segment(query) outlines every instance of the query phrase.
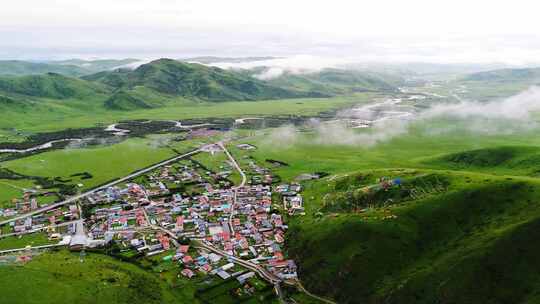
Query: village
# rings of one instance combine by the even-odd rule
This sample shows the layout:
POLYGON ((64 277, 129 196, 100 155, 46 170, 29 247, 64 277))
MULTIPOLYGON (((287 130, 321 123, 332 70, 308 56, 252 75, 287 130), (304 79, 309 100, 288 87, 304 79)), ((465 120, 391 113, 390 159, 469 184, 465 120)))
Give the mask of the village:
MULTIPOLYGON (((253 292, 254 284, 247 283, 257 277, 275 286, 279 296, 279 284, 283 282, 293 286, 297 280, 297 264, 287 257, 284 250, 287 227, 284 217, 303 214, 302 188, 300 184, 277 183, 279 179, 267 168, 250 159, 243 159, 244 170, 221 143, 206 146, 199 151, 211 157, 221 154, 219 165, 213 170, 192 158, 179 159, 122 183, 116 184, 91 193, 72 203, 59 205, 39 205, 31 195, 26 195, 9 211, 13 217, 1 226, 1 237, 16 236, 20 237, 34 233, 46 233, 50 244, 44 248, 63 246, 82 253, 86 250, 105 248, 114 255, 132 259, 150 258, 173 265, 177 276, 186 280, 198 279, 210 276, 222 280, 237 280, 242 287, 238 292, 242 294, 253 292), (236 186, 232 178, 233 173, 241 181, 236 186)), ((248 153, 255 147, 247 145, 238 145, 236 149, 248 153)))

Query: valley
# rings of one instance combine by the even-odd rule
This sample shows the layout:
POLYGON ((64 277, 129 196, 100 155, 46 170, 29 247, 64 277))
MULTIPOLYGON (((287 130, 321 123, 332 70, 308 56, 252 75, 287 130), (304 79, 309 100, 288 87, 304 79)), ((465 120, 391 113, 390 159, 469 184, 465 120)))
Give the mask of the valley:
POLYGON ((97 289, 103 301, 139 303, 411 303, 522 302, 536 299, 538 283, 535 240, 540 211, 539 198, 540 147, 535 108, 529 107, 527 88, 537 82, 536 78, 501 80, 509 72, 477 75, 444 76, 444 81, 382 74, 364 73, 331 70, 317 75, 286 75, 267 83, 249 76, 262 71, 234 72, 162 59, 131 70, 98 71, 79 77, 42 74, 0 80, 0 95, 10 100, 1 104, 3 119, 0 123, 0 257, 0 289, 13 303, 19 297, 28 303, 55 303, 62 294, 73 301, 88 302, 97 289), (514 116, 497 113, 491 104, 515 100, 525 110, 528 127, 515 123, 514 116), (50 299, 45 301, 36 293, 23 291, 37 284, 50 284, 50 299), (29 276, 33 279, 18 286, 15 282, 29 276), (507 260, 520 261, 509 267, 507 260))

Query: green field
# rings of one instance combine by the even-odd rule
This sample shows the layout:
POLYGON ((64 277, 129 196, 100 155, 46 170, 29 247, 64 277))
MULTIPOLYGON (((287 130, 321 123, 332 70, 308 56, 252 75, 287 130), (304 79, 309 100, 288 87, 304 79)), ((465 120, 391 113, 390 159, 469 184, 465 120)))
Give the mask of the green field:
MULTIPOLYGON (((540 139, 535 135, 535 131, 523 132, 506 135, 500 134, 486 135, 459 129, 455 131, 450 130, 433 136, 431 132, 435 127, 445 129, 443 124, 434 125, 428 122, 423 122, 412 125, 408 132, 381 142, 375 146, 324 144, 315 143, 317 136, 312 133, 306 133, 298 134, 297 139, 292 143, 284 143, 279 140, 273 141, 269 139, 273 131, 269 130, 259 136, 239 141, 243 143, 251 143, 259 148, 249 153, 261 163, 266 159, 273 159, 286 162, 290 166, 277 168, 274 171, 286 179, 291 179, 303 173, 324 172, 334 174, 350 172, 356 170, 382 168, 425 168, 436 167, 435 159, 446 154, 491 147, 508 146, 528 146, 535 147, 540 144, 540 139)), ((487 171, 494 173, 507 173, 516 172, 514 167, 510 171, 503 167, 494 167, 479 168, 475 167, 474 170, 487 171)), ((453 126, 464 122, 448 122, 448 126, 453 126)), ((357 131, 361 133, 370 131, 357 131)))
MULTIPOLYGON (((249 153, 261 163, 269 157, 289 164, 273 170, 287 181, 303 173, 326 172, 329 176, 318 181, 306 182, 305 200, 307 216, 290 218, 287 246, 289 254, 300 264, 300 276, 307 289, 317 294, 333 297, 340 303, 434 303, 444 299, 450 303, 494 303, 535 301, 540 281, 538 261, 534 254, 538 249, 533 240, 539 235, 535 230, 540 222, 540 181, 536 178, 540 169, 539 140, 534 131, 487 135, 456 128, 434 135, 428 130, 444 127, 445 122, 414 124, 409 132, 374 146, 314 144, 317 135, 310 133, 300 134, 293 145, 268 142, 269 134, 241 141, 255 144, 259 149, 249 153), (372 202, 361 212, 349 205, 361 194, 358 189, 374 183, 379 176, 404 178, 436 174, 440 180, 447 180, 450 185, 445 192, 427 193, 418 198, 400 197, 400 193, 380 192, 367 200, 372 202), (509 261, 520 261, 513 268, 509 261)), ((432 189, 430 184, 421 179, 413 184, 432 189)), ((453 126, 464 122, 452 121, 453 126)))
POLYGON ((52 244, 48 239, 46 233, 35 233, 27 235, 20 237, 12 237, 0 238, 0 250, 12 249, 17 248, 23 248, 27 246, 38 246, 52 244))
MULTIPOLYGON (((142 138, 131 138, 117 144, 92 147, 88 148, 76 148, 51 151, 16 160, 1 163, 0 166, 28 176, 59 177, 63 180, 69 180, 71 184, 83 184, 82 190, 91 188, 111 180, 125 176, 132 172, 177 155, 172 149, 180 151, 188 151, 200 145, 201 140, 192 140, 177 142, 166 140, 173 135, 153 135, 142 138), (92 178, 83 180, 71 175, 86 172, 91 174, 92 178)), ((7 204, 11 199, 20 197, 20 191, 8 185, 30 186, 33 181, 23 180, 1 180, 0 185, 0 199, 0 204, 7 204)))
POLYGON ((181 288, 174 288, 155 274, 146 271, 134 265, 122 262, 101 254, 87 254, 82 263, 79 258, 79 254, 63 251, 41 254, 24 266, 0 266, 0 291, 3 303, 41 303, 169 303, 198 303, 186 287, 181 288))
POLYGON ((112 111, 104 108, 96 102, 75 100, 51 100, 25 108, 5 109, 7 114, 0 123, 0 128, 14 128, 28 132, 39 132, 63 130, 69 128, 76 128, 91 127, 97 124, 103 125, 122 120, 145 119, 154 119, 158 120, 218 117, 243 117, 255 115, 275 115, 288 114, 315 115, 320 112, 350 106, 359 102, 365 102, 374 94, 359 94, 355 96, 347 97, 274 100, 251 102, 247 101, 239 102, 224 102, 216 103, 191 101, 180 98, 169 101, 167 106, 158 108, 129 111, 112 111))
MULTIPOLYGON (((391 136, 383 136, 370 129, 358 129, 344 136, 377 137, 380 141, 356 141, 351 144, 338 143, 332 138, 321 139, 315 131, 304 128, 290 137, 273 129, 236 131, 244 138, 228 142, 228 148, 244 168, 252 157, 259 165, 268 167, 286 183, 305 173, 326 173, 321 180, 303 182, 306 216, 288 217, 287 254, 298 263, 300 278, 307 289, 316 294, 332 298, 341 303, 534 303, 540 302, 540 260, 537 256, 540 248, 540 141, 537 128, 519 129, 500 121, 491 122, 481 130, 468 120, 435 119, 418 121, 391 136), (384 177, 392 180, 399 178, 401 184, 383 188, 379 180, 384 177), (234 147, 240 143, 250 143, 258 148, 252 151, 244 151, 234 147), (286 164, 274 168, 266 160, 276 160, 286 164), (492 131, 493 123, 504 132, 492 131)), ((145 269, 100 255, 90 253, 82 264, 77 255, 61 251, 42 255, 25 266, 0 266, 0 290, 8 303, 114 302, 149 303, 195 302, 196 287, 191 282, 178 280, 172 264, 145 269), (47 286, 45 299, 35 286, 47 286)), ((178 119, 220 117, 241 117, 288 114, 309 116, 373 100, 383 95, 363 93, 353 96, 328 98, 227 102, 215 103, 177 96, 164 100, 151 100, 160 107, 125 111, 113 111, 103 106, 103 96, 88 97, 84 102, 78 98, 49 99, 42 97, 44 103, 10 109, 0 125, 0 138, 15 142, 25 137, 12 129, 37 132, 96 126, 127 119, 178 119)), ((1 163, 2 167, 30 176, 58 178, 83 185, 82 191, 173 156, 179 151, 186 151, 217 138, 196 139, 182 142, 169 141, 173 134, 131 138, 118 144, 51 151, 1 163), (89 172, 93 177, 84 181, 71 175, 89 172)), ((527 87, 531 82, 490 82, 458 78, 440 86, 418 89, 449 96, 465 85, 468 91, 463 96, 484 101, 507 96, 527 87)), ((0 207, 8 205, 9 200, 21 193, 16 187, 32 187, 34 180, 1 180, 0 185, 0 207)), ((198 297, 201 301, 231 303, 235 300, 228 292, 236 282, 226 282, 198 297)), ((226 158, 222 152, 212 156, 204 152, 193 158, 212 170, 219 172, 226 158)), ((41 234, 25 238, 0 240, 0 249, 45 242, 41 234)), ((292 294, 298 303, 312 303, 305 295, 292 294)), ((130 94, 145 94, 146 88, 130 89, 130 94)), ((117 96, 121 102, 135 102, 127 96, 117 96)), ((235 171, 230 179, 238 184, 240 177, 235 171)), ((58 94, 47 87, 46 94, 58 94)))

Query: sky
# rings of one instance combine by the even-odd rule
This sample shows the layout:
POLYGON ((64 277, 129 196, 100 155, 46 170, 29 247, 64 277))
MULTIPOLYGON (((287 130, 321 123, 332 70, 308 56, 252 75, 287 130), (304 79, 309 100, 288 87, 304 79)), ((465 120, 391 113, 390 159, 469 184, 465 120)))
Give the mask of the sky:
POLYGON ((420 0, 394 1, 390 0, 362 1, 336 0, 330 1, 302 0, 95 0, 6 0, 0 11, 0 59, 18 59, 115 58, 134 57, 144 59, 163 57, 181 58, 206 55, 221 56, 294 56, 305 55, 353 61, 386 62, 404 62, 417 61, 442 63, 499 62, 518 65, 538 62, 540 57, 540 20, 537 16, 540 6, 539 1, 515 0, 511 1, 461 0, 444 1, 436 0, 420 0))

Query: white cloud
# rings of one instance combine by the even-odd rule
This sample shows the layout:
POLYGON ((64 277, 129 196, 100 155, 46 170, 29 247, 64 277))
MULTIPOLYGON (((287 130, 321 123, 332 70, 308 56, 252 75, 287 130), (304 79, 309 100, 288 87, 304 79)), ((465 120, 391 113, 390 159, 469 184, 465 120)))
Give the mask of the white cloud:
POLYGON ((411 0, 407 1, 389 0, 367 1, 340 0, 336 1, 290 0, 261 1, 245 0, 95 0, 91 1, 73 0, 20 0, 3 2, 0 18, 0 57, 12 57, 94 55, 105 57, 137 56, 144 57, 180 57, 184 55, 288 55, 307 54, 340 58, 344 56, 384 61, 408 60, 461 61, 481 60, 502 61, 520 61, 540 58, 539 34, 540 20, 537 16, 540 5, 537 1, 527 0, 504 1, 500 0, 484 1, 457 0, 451 1, 411 0))
POLYGON ((316 72, 326 68, 338 67, 347 63, 354 62, 354 59, 341 59, 309 55, 295 55, 289 57, 255 61, 232 63, 234 62, 218 62, 210 64, 210 65, 226 69, 250 69, 258 67, 266 67, 267 69, 254 77, 261 79, 266 80, 278 77, 286 72, 294 74, 302 74, 316 72))

